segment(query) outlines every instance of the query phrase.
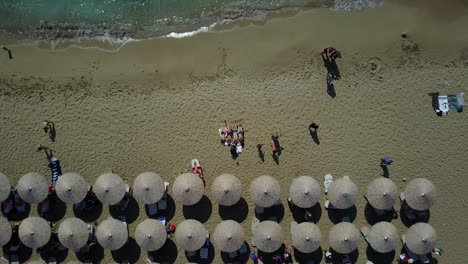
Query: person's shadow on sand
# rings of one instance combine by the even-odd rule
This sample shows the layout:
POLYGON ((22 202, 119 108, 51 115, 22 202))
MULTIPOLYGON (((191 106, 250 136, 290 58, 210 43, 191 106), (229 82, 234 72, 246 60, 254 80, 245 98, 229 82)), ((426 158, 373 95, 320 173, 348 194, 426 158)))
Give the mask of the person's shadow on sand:
POLYGON ((334 87, 334 84, 330 82, 327 85, 327 93, 331 98, 335 98, 336 96, 336 91, 334 87))
POLYGON ((309 126, 309 132, 311 137, 314 142, 318 145, 320 144, 320 141, 318 137, 318 133, 317 129, 312 128, 314 127, 309 126))

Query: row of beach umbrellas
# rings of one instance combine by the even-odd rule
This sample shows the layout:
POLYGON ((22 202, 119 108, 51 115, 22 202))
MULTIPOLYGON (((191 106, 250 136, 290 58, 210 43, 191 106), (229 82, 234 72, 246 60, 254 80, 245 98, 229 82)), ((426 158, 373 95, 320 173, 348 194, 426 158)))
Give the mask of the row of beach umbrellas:
MULTIPOLYGON (((133 195, 136 200, 144 204, 152 204, 157 202, 163 197, 165 190, 164 182, 159 174, 152 172, 144 172, 136 177, 133 184, 133 195)), ((404 193, 407 204, 415 210, 424 210, 429 209, 437 198, 436 188, 429 180, 422 178, 416 178, 408 183, 404 193)), ((172 192, 174 199, 184 205, 192 205, 200 201, 204 192, 204 183, 196 174, 185 173, 178 176, 173 183, 172 192)), ((78 174, 72 172, 63 174, 58 180, 55 186, 56 194, 62 201, 72 204, 81 202, 85 197, 90 187, 84 178, 78 174)), ((113 173, 106 173, 98 177, 93 187, 93 191, 98 199, 104 204, 111 205, 118 203, 124 196, 126 192, 126 185, 121 177, 113 173)), ((319 183, 311 176, 301 176, 294 179, 290 187, 290 197, 296 206, 303 208, 310 208, 319 201, 321 193, 319 183)), ((383 210, 392 208, 398 196, 396 184, 391 180, 383 177, 379 177, 370 182, 367 189, 367 199, 374 208, 383 210)), ((271 207, 280 199, 281 189, 279 182, 271 176, 263 175, 254 179, 250 186, 250 193, 253 201, 257 206, 266 207, 271 207)), ((242 195, 242 184, 238 178, 229 174, 224 174, 215 178, 212 187, 212 193, 219 204, 225 206, 231 206, 238 202, 242 195)), ((347 176, 334 181, 328 190, 327 197, 333 206, 339 209, 346 209, 354 205, 359 196, 358 186, 347 176)), ((28 173, 20 178, 16 187, 19 195, 26 202, 36 204, 46 199, 48 192, 48 183, 44 177, 36 173, 28 173)), ((0 200, 5 200, 10 192, 10 184, 7 177, 0 173, 0 200)))
MULTIPOLYGON (((51 234, 51 229, 48 223, 41 217, 29 217, 21 222, 18 232, 21 242, 29 248, 38 248, 44 246, 49 241, 51 234)), ((213 233, 213 242, 223 252, 234 252, 240 249, 245 242, 245 236, 243 228, 239 223, 232 220, 227 220, 218 224, 213 233)), ((167 238, 165 226, 159 221, 152 219, 147 219, 138 224, 135 231, 135 239, 137 243, 143 250, 152 251, 159 249, 165 244, 167 238)), ((124 223, 116 219, 110 218, 100 223, 95 234, 99 244, 106 250, 116 250, 124 246, 128 239, 128 230, 124 223)), ((253 242, 259 250, 270 253, 274 252, 281 247, 284 241, 284 233, 281 226, 276 222, 267 220, 259 223, 253 231, 253 242)), ((329 233, 329 244, 337 253, 346 254, 353 252, 358 246, 361 236, 359 231, 354 224, 344 222, 334 225, 329 233)), ((89 236, 88 224, 77 218, 68 218, 61 223, 58 229, 58 239, 64 247, 75 250, 79 249, 87 243, 89 236)), ((205 244, 207 237, 207 232, 203 224, 196 220, 188 219, 179 224, 175 234, 175 238, 180 247, 187 251, 195 251, 199 249, 205 244)), ((409 228, 405 235, 407 247, 416 254, 427 254, 435 247, 437 238, 435 230, 427 223, 416 223, 409 228)), ((396 227, 388 222, 380 222, 371 227, 367 240, 371 247, 378 252, 387 253, 395 250, 398 244, 399 236, 396 227)), ((311 253, 319 249, 322 239, 321 231, 314 223, 305 222, 297 225, 292 231, 292 246, 303 253, 311 253)), ((6 218, 0 218, 0 241, 2 246, 8 242, 12 234, 12 229, 6 218)))

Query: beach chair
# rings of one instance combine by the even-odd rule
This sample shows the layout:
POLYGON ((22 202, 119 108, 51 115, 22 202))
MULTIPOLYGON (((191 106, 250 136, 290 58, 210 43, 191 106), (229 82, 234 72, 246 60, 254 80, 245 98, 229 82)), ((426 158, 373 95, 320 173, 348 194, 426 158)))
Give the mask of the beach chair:
POLYGON ((255 210, 256 214, 263 214, 264 212, 264 207, 259 206, 255 205, 255 210))
POLYGON ((229 252, 228 254, 231 259, 233 259, 237 257, 238 256, 238 252, 236 251, 232 252, 229 252))
POLYGON ((163 196, 159 202, 158 200, 157 206, 159 210, 166 210, 167 208, 167 196, 168 186, 171 184, 168 182, 164 182, 165 191, 163 195, 163 196))
POLYGON ((327 199, 324 204, 325 209, 338 209, 332 204, 331 203, 331 202, 327 199))
POLYGON ((248 252, 248 247, 246 243, 244 242, 239 250, 240 255, 241 254, 244 254, 248 252))
POLYGON ((19 256, 16 254, 12 254, 14 255, 10 255, 9 259, 10 259, 9 263, 12 264, 17 264, 21 263, 19 261, 19 256))
POLYGON ((325 175, 324 184, 324 191, 326 195, 328 192, 329 187, 330 187, 333 182, 333 178, 331 174, 327 174, 325 175))
POLYGON ((166 217, 165 216, 161 216, 156 219, 159 221, 164 225, 166 225, 166 217))
POLYGON ((206 231, 206 241, 205 243, 200 250, 200 258, 203 259, 208 259, 209 252, 210 240, 210 235, 208 231, 206 231))
POLYGON ((361 233, 366 241, 367 243, 368 241, 368 236, 370 232, 370 230, 367 226, 363 226, 361 229, 361 233))
MULTIPOLYGON (((258 219, 255 217, 253 217, 251 225, 252 236, 253 237, 253 234, 256 228, 260 222, 259 219, 258 219)), ((253 238, 252 238, 252 246, 255 247, 255 244, 253 238)))
POLYGON ((153 216, 157 215, 158 211, 158 209, 157 204, 149 204, 151 205, 147 205, 148 209, 148 214, 149 216, 153 216))
POLYGON ((444 116, 448 114, 449 108, 448 97, 446 96, 439 96, 438 99, 438 109, 441 113, 444 116))

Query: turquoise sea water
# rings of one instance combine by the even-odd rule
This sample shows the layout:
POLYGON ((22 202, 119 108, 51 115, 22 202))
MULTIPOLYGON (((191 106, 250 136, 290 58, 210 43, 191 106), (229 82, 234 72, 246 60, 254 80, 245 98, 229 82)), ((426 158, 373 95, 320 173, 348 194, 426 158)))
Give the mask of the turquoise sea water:
POLYGON ((141 38, 165 34, 172 31, 185 31, 209 25, 224 18, 228 19, 252 16, 260 12, 287 7, 302 7, 306 6, 321 7, 335 7, 337 2, 348 3, 363 2, 365 6, 369 3, 384 1, 382 0, 288 0, 0 0, 0 31, 4 35, 29 37, 46 39, 71 38, 82 36, 97 36, 106 34, 115 37, 134 37, 141 38))

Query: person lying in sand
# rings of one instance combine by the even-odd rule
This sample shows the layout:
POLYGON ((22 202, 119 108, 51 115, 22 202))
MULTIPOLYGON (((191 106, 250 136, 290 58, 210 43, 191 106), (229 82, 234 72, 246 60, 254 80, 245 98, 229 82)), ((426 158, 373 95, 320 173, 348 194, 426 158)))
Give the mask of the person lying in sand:
POLYGON ((341 58, 341 54, 335 48, 329 47, 327 48, 325 48, 323 52, 321 54, 324 59, 332 63, 335 63, 335 61, 337 58, 341 58))

